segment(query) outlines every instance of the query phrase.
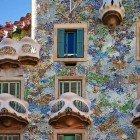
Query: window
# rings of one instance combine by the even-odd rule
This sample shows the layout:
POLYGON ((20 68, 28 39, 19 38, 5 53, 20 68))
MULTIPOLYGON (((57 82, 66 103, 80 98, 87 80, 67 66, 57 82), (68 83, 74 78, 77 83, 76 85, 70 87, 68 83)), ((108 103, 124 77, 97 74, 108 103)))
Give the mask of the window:
POLYGON ((63 128, 61 129, 53 129, 53 133, 54 131, 53 136, 53 140, 87 140, 88 138, 87 129, 81 129, 67 128, 68 129, 63 128))
POLYGON ((19 81, 0 81, 0 93, 8 93, 15 96, 15 97, 20 98, 21 96, 21 82, 19 81))
POLYGON ((0 135, 0 140, 20 140, 20 136, 18 135, 0 135))
POLYGON ((82 97, 85 97, 85 77, 81 76, 74 76, 76 77, 70 76, 56 76, 55 79, 55 95, 56 99, 62 95, 64 93, 68 92, 72 92, 77 94, 82 97))
POLYGON ((72 92, 78 94, 80 96, 82 96, 82 81, 81 80, 73 81, 74 80, 64 81, 60 80, 59 83, 59 96, 60 96, 64 93, 68 92, 72 92))
POLYGON ((139 19, 136 24, 136 47, 137 45, 136 50, 136 60, 140 60, 140 19, 139 19))
POLYGON ((82 140, 82 136, 79 134, 67 134, 63 135, 58 135, 58 140, 82 140))
POLYGON ((85 24, 56 24, 54 28, 55 28, 54 45, 55 46, 54 51, 54 61, 62 61, 66 62, 85 61, 86 43, 87 25, 85 24))

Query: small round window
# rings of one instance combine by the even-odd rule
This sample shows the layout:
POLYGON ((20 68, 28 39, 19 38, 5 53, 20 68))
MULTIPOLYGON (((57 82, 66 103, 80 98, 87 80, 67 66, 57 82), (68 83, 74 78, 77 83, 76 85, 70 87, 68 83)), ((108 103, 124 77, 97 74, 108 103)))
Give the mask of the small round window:
POLYGON ((51 109, 52 114, 53 113, 57 113, 56 112, 60 111, 65 104, 65 102, 63 101, 59 101, 53 105, 51 109))
POLYGON ((24 106, 19 103, 15 101, 10 101, 9 104, 13 109, 19 113, 26 113, 26 110, 24 106))
POLYGON ((83 102, 78 100, 74 100, 74 102, 73 103, 78 110, 84 112, 89 112, 89 109, 87 105, 83 102))

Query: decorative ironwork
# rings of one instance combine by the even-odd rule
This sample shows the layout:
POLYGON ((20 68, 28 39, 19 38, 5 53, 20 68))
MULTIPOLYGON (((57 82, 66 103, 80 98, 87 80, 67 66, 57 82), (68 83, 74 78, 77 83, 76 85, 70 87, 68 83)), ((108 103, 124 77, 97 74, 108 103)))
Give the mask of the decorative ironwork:
POLYGON ((0 49, 0 55, 12 55, 16 54, 16 50, 13 48, 9 46, 4 46, 4 47, 0 49))
POLYGON ((34 53, 38 52, 36 50, 36 48, 29 44, 24 44, 22 47, 22 51, 26 53, 36 54, 34 53))

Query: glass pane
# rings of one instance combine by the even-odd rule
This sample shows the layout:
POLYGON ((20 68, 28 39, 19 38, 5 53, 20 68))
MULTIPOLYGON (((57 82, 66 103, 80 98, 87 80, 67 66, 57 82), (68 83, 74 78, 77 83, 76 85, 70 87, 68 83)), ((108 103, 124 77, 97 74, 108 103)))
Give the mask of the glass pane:
POLYGON ((68 49, 67 47, 68 51, 68 54, 75 54, 75 42, 74 44, 75 38, 74 33, 69 33, 68 32, 67 37, 68 43, 67 41, 68 49))
POLYGON ((3 140, 2 137, 3 136, 0 136, 0 140, 3 140))
POLYGON ((78 95, 81 96, 82 96, 82 91, 81 86, 82 88, 81 82, 82 81, 78 82, 78 95))
POLYGON ((67 136, 69 135, 65 136, 64 135, 64 140, 75 140, 75 136, 73 135, 67 136))
MULTIPOLYGON (((0 94, 1 92, 1 82, 0 84, 0 94)), ((0 140, 1 140, 1 139, 0 138, 0 140)))
POLYGON ((77 93, 77 82, 71 82, 71 92, 75 93, 76 95, 77 93))
POLYGON ((2 140, 8 140, 6 135, 5 137, 4 135, 4 139, 2 140))
POLYGON ((58 135, 58 140, 64 140, 64 136, 62 135, 58 135))
POLYGON ((69 92, 69 82, 65 82, 64 85, 64 93, 69 92))
POLYGON ((17 98, 20 98, 20 83, 17 83, 17 98))
POLYGON ((75 136, 75 140, 82 140, 82 136, 80 134, 76 134, 75 136))
POLYGON ((62 90, 63 86, 62 88, 63 83, 61 82, 59 82, 59 96, 63 93, 62 90))
POLYGON ((13 140, 19 140, 19 136, 13 136, 13 140))
POLYGON ((8 140, 13 140, 12 137, 13 136, 7 136, 8 140))
POLYGON ((15 91, 16 87, 15 89, 16 84, 14 83, 10 83, 10 94, 15 96, 15 91))
POLYGON ((4 93, 8 93, 8 83, 3 83, 3 88, 2 92, 4 93))

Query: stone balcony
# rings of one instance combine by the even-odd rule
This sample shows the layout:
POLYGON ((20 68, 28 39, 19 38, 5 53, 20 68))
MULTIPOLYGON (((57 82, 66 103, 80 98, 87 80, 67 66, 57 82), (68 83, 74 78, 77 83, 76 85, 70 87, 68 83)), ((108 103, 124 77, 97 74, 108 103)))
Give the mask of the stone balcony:
POLYGON ((4 131, 2 132, 11 131, 17 131, 15 132, 19 131, 19 132, 23 130, 28 125, 30 120, 29 119, 28 103, 23 100, 21 100, 15 97, 14 96, 7 93, 4 93, 0 94, 0 130, 4 131))
POLYGON ((25 37, 19 41, 18 42, 13 40, 9 38, 4 38, 0 43, 0 68, 16 68, 21 66, 22 65, 33 65, 33 66, 38 64, 40 58, 39 55, 40 50, 41 46, 29 37, 25 37))
POLYGON ((68 92, 63 94, 62 94, 59 99, 51 101, 50 104, 50 109, 49 116, 50 116, 49 120, 49 124, 55 128, 59 129, 60 128, 76 128, 83 129, 87 127, 87 126, 91 124, 91 119, 90 114, 91 116, 90 106, 90 102, 87 100, 81 97, 74 93, 68 92))

